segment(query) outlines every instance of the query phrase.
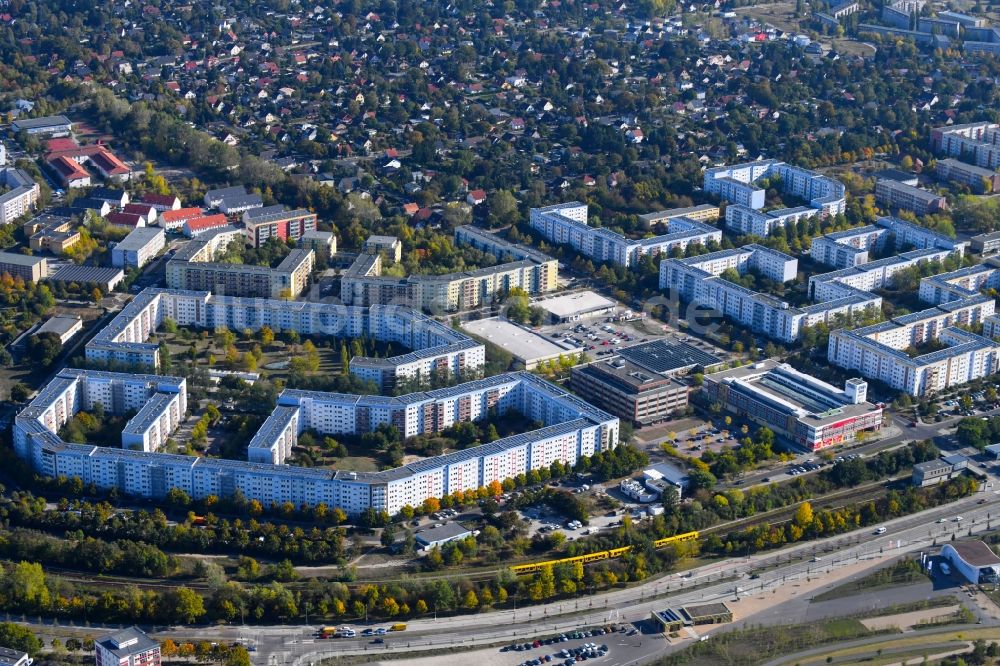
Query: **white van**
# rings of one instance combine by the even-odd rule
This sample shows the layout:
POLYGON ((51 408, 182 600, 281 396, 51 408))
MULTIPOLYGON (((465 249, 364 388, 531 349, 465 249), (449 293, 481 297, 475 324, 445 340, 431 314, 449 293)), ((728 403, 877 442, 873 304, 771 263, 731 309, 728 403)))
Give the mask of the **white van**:
POLYGON ((887 529, 886 527, 882 526, 876 529, 874 533, 879 535, 882 534, 886 533, 887 529))

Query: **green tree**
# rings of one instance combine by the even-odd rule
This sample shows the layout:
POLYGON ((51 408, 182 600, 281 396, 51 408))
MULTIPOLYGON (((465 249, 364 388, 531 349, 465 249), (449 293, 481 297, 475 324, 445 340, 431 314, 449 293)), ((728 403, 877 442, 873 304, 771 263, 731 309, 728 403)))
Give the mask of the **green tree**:
POLYGON ((499 190, 489 195, 487 200, 488 218, 490 225, 496 227, 516 224, 519 219, 519 215, 517 202, 513 194, 507 190, 499 190))

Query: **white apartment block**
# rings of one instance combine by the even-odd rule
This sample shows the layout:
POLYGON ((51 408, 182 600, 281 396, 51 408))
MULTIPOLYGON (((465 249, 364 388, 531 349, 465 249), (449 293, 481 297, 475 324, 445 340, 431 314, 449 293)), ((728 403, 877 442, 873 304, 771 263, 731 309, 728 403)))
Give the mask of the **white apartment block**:
POLYGON ((165 232, 163 228, 147 227, 138 227, 128 234, 125 238, 112 248, 112 266, 123 268, 142 267, 154 258, 165 246, 165 232))
POLYGON ((869 262, 871 253, 876 251, 882 247, 886 238, 890 233, 888 229, 871 225, 832 233, 813 239, 810 249, 810 256, 818 262, 838 268, 848 268, 869 262))
POLYGON ((763 212, 741 204, 732 204, 726 208, 726 227, 738 234, 750 234, 765 237, 789 224, 797 224, 800 220, 809 219, 821 214, 820 210, 805 206, 786 208, 763 212))
POLYGON ((889 216, 877 218, 876 224, 890 231, 895 237, 895 245, 896 249, 911 245, 916 249, 926 249, 930 248, 945 249, 957 252, 960 256, 964 254, 970 243, 963 241, 958 241, 933 230, 899 218, 889 216))
MULTIPOLYGON (((315 505, 322 502, 355 515, 370 507, 394 514, 405 506, 418 506, 426 499, 474 489, 558 462, 574 465, 577 459, 617 446, 620 421, 555 385, 524 372, 499 375, 449 388, 394 398, 288 390, 282 393, 277 407, 248 448, 248 454, 260 460, 234 461, 64 443, 58 438, 59 414, 74 414, 89 397, 89 377, 107 377, 122 384, 136 383, 152 396, 149 377, 70 370, 59 374, 15 420, 15 449, 42 474, 75 476, 104 490, 116 489, 135 496, 161 499, 174 487, 197 499, 212 495, 227 497, 239 492, 267 505, 284 503, 315 505), (514 408, 544 427, 469 449, 408 464, 396 469, 371 473, 293 467, 274 463, 289 452, 296 434, 309 427, 326 434, 370 432, 381 423, 395 423, 405 435, 437 431, 455 422, 482 419, 491 408, 503 413, 514 408)), ((173 378, 154 378, 165 383, 173 378)))
POLYGON ((19 426, 15 428, 15 449, 23 459, 32 456, 37 465, 39 460, 29 444, 30 436, 44 432, 52 436, 79 411, 93 411, 99 402, 107 414, 121 415, 133 411, 137 412, 123 430, 122 446, 153 450, 165 440, 161 431, 153 432, 165 412, 167 432, 172 431, 183 417, 187 409, 186 379, 179 377, 119 373, 72 369, 64 369, 40 392, 28 407, 18 415, 19 426))
POLYGON ((809 281, 809 297, 818 302, 823 302, 846 295, 845 289, 864 292, 869 292, 891 285, 892 277, 898 272, 926 262, 942 261, 952 253, 948 249, 931 249, 902 252, 897 255, 824 274, 812 276, 809 281))
MULTIPOLYGON (((1000 124, 981 122, 935 128, 931 130, 931 146, 934 151, 969 162, 983 168, 994 170, 1000 167, 1000 124)), ((966 48, 970 47, 967 41, 966 48)))
POLYGON ((919 296, 921 300, 936 305, 976 297, 985 289, 1000 289, 1000 268, 996 259, 988 259, 982 264, 963 268, 950 272, 923 278, 920 283, 919 296))
POLYGON ((388 358, 353 357, 350 362, 350 372, 360 378, 373 381, 384 390, 403 379, 429 379, 439 372, 454 375, 478 371, 485 363, 485 347, 462 333, 406 307, 390 306, 359 307, 325 303, 213 296, 210 292, 149 288, 139 294, 101 331, 86 346, 85 355, 88 360, 146 366, 154 369, 159 367, 159 346, 146 341, 167 317, 181 325, 211 330, 220 327, 236 330, 250 329, 255 331, 267 326, 275 331, 294 330, 303 335, 321 335, 339 338, 367 337, 404 346, 413 351, 388 358))
POLYGON ((667 234, 643 239, 631 239, 605 228, 588 226, 588 206, 579 202, 570 202, 530 210, 530 226, 554 243, 569 245, 582 254, 598 262, 608 262, 628 268, 635 265, 645 255, 667 255, 676 248, 683 251, 691 244, 705 245, 711 240, 721 243, 722 235, 720 230, 704 223, 685 217, 675 217, 667 220, 667 234))
MULTIPOLYGON (((765 207, 766 191, 756 185, 762 179, 780 179, 781 188, 784 194, 797 197, 808 202, 810 207, 823 216, 836 215, 844 212, 846 205, 846 187, 839 181, 815 172, 775 160, 761 160, 753 162, 707 169, 704 178, 704 190, 710 194, 715 194, 725 201, 756 211, 765 207)), ((783 211, 775 211, 779 216, 786 215, 791 217, 804 214, 796 209, 787 209, 783 211)), ((727 225, 731 224, 727 211, 727 225)), ((739 224, 744 224, 741 214, 739 224)))
POLYGON ((685 259, 669 259, 660 263, 660 288, 674 290, 678 296, 686 301, 713 308, 722 315, 756 332, 784 342, 797 340, 803 326, 831 322, 839 315, 856 314, 880 306, 882 300, 878 296, 840 285, 837 294, 814 305, 797 308, 772 296, 752 291, 718 277, 724 271, 731 268, 742 274, 753 269, 772 280, 786 282, 796 278, 797 260, 782 253, 754 244, 741 248, 717 252, 685 259))
POLYGON ((185 415, 186 407, 186 396, 180 392, 176 393, 157 392, 150 399, 128 422, 122 432, 122 448, 148 452, 158 451, 166 442, 170 434, 179 426, 185 415))
POLYGON ((852 330, 839 329, 831 332, 828 349, 828 360, 839 367, 860 372, 866 378, 877 379, 896 389, 914 396, 920 396, 995 373, 1000 367, 1000 343, 962 330, 958 325, 976 325, 994 314, 995 304, 992 298, 977 296, 941 304, 927 310, 906 315, 868 327, 852 330), (931 352, 912 357, 903 350, 912 347, 917 347, 931 340, 938 340, 948 345, 946 349, 931 352))
POLYGON ((6 190, 0 196, 0 224, 11 224, 18 218, 34 210, 40 194, 40 188, 25 171, 12 167, 0 168, 0 182, 6 190))

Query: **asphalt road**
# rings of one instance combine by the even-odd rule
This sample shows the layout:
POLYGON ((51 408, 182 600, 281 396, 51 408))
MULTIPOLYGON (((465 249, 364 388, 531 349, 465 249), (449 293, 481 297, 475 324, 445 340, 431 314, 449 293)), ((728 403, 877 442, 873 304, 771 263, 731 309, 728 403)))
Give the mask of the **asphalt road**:
MULTIPOLYGON (((1000 511, 1000 495, 980 493, 957 503, 886 522, 887 533, 876 537, 869 528, 826 540, 800 544, 780 552, 712 564, 692 571, 690 579, 674 574, 633 588, 614 591, 583 600, 550 604, 512 611, 508 610, 461 616, 412 621, 405 634, 390 635, 382 649, 404 652, 459 645, 470 646, 521 640, 619 620, 629 622, 646 620, 653 609, 732 598, 739 586, 744 594, 763 592, 798 579, 822 575, 837 567, 865 560, 877 561, 883 555, 910 552, 931 546, 935 538, 940 541, 987 529, 990 513, 1000 511), (965 518, 960 524, 950 520, 960 513, 965 518), (813 553, 820 553, 818 561, 813 561, 813 553), (987 502, 979 506, 978 500, 986 498, 987 502), (939 517, 948 522, 938 524, 939 517)), ((366 653, 366 639, 311 640, 312 628, 262 628, 257 634, 260 659, 255 663, 305 665, 317 660, 348 654, 366 653)), ((658 654, 670 647, 659 638, 658 654)), ((232 627, 230 635, 240 630, 232 627)))

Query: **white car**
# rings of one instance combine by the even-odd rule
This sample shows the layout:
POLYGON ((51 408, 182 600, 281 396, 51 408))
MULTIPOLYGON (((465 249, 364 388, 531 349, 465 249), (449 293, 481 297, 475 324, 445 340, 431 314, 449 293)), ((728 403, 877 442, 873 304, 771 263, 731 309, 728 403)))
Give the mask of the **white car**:
POLYGON ((956 516, 954 519, 955 522, 961 522, 963 519, 963 517, 961 516, 956 516))

